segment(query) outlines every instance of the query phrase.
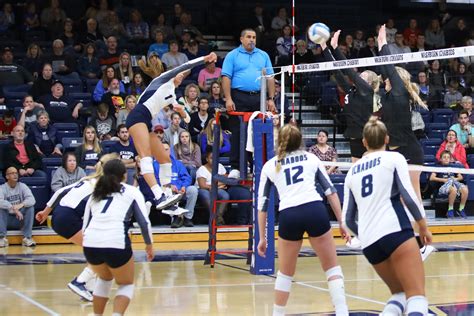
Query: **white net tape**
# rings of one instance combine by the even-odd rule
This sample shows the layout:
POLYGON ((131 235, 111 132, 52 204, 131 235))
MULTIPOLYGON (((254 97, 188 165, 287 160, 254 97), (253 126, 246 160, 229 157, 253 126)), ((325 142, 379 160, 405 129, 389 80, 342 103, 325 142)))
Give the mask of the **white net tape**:
MULTIPOLYGON (((307 64, 300 64, 295 66, 295 73, 322 71, 328 71, 348 68, 367 67, 388 64, 407 63, 425 61, 439 59, 444 59, 464 57, 474 55, 474 46, 465 46, 463 47, 459 47, 443 49, 391 55, 353 59, 307 64)), ((282 72, 293 73, 293 66, 288 66, 282 67, 282 72)))

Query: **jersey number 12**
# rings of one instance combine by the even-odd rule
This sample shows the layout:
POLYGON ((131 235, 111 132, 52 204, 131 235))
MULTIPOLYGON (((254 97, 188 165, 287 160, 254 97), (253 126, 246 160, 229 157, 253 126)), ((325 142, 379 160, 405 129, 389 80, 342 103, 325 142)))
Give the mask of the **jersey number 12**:
POLYGON ((303 181, 303 178, 299 176, 301 175, 303 171, 303 167, 301 166, 295 166, 291 168, 288 168, 284 170, 286 179, 286 184, 289 185, 297 183, 303 181), (291 172, 294 171, 296 172, 291 172))

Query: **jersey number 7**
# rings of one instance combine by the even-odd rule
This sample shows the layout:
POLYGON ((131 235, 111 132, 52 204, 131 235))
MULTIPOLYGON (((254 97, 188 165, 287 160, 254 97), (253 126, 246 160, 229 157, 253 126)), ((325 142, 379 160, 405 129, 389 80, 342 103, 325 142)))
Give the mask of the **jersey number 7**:
POLYGON ((106 203, 104 207, 101 212, 101 213, 105 213, 110 205, 113 199, 113 197, 107 197, 105 198, 106 202, 106 203))

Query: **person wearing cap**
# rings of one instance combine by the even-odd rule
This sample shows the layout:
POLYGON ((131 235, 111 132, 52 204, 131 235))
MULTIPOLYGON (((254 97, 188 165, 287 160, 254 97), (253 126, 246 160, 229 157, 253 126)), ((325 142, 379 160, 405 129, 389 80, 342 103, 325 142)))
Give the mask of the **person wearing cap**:
POLYGON ((83 104, 74 100, 74 99, 68 96, 64 95, 64 86, 63 82, 59 80, 54 80, 51 89, 51 94, 45 95, 41 97, 39 103, 43 105, 46 111, 49 113, 50 117, 51 123, 60 123, 77 122, 79 115, 79 111, 83 106, 83 104))
POLYGON ((11 47, 4 47, 2 54, 2 62, 0 65, 0 86, 15 86, 19 85, 28 84, 32 85, 34 80, 32 74, 27 71, 24 67, 13 62, 14 57, 11 47))
POLYGON ((160 59, 158 52, 154 51, 150 51, 148 54, 147 63, 142 59, 138 60, 138 64, 140 68, 143 73, 150 77, 150 81, 157 77, 162 73, 164 72, 164 67, 162 62, 160 59))
MULTIPOLYGON (((228 53, 223 63, 222 72, 222 86, 226 101, 226 107, 228 112, 235 111, 247 111, 251 112, 260 110, 260 91, 262 71, 264 69, 267 75, 273 75, 274 73, 270 58, 266 52, 255 47, 256 37, 256 32, 252 29, 242 29, 240 40, 241 45, 228 53)), ((239 166, 240 150, 240 122, 239 118, 235 116, 231 116, 229 120, 232 135, 231 140, 231 167, 237 170, 239 166)), ((275 96, 274 77, 267 77, 267 98, 266 106, 269 111, 275 111, 274 94, 275 96)))
POLYGON ((156 206, 160 209, 173 205, 181 198, 181 195, 172 193, 167 187, 161 188, 158 184, 154 176, 152 161, 152 155, 160 164, 160 182, 163 186, 169 184, 171 180, 171 160, 165 153, 161 140, 156 137, 157 136, 150 132, 152 119, 158 115, 163 109, 172 107, 177 110, 184 107, 177 105, 175 90, 182 82, 184 78, 184 73, 194 67, 207 62, 214 62, 218 59, 216 53, 212 53, 208 55, 182 64, 171 70, 165 72, 153 80, 141 95, 136 106, 130 113, 127 118, 126 124, 133 139, 138 153, 141 158, 140 163, 140 168, 145 180, 153 193, 156 206))
POLYGON ((155 43, 151 44, 149 47, 148 51, 148 55, 149 57, 151 52, 156 52, 160 59, 167 51, 168 53, 168 46, 169 45, 164 42, 164 34, 162 30, 158 29, 155 33, 155 43))
POLYGON ((169 43, 169 52, 168 52, 163 55, 162 62, 167 66, 165 67, 169 70, 174 68, 185 63, 189 60, 187 56, 183 53, 179 52, 179 45, 177 41, 172 39, 169 43))

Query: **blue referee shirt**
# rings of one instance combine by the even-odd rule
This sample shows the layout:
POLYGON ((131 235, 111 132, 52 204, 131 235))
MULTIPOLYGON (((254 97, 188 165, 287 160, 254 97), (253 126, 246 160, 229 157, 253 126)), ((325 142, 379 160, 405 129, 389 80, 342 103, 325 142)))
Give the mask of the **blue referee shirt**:
POLYGON ((241 44, 238 48, 236 48, 227 54, 224 60, 222 70, 222 75, 231 79, 231 88, 246 91, 260 91, 260 79, 256 79, 261 76, 261 72, 265 67, 267 75, 274 73, 269 56, 266 52, 255 47, 252 52, 247 52, 241 44))

